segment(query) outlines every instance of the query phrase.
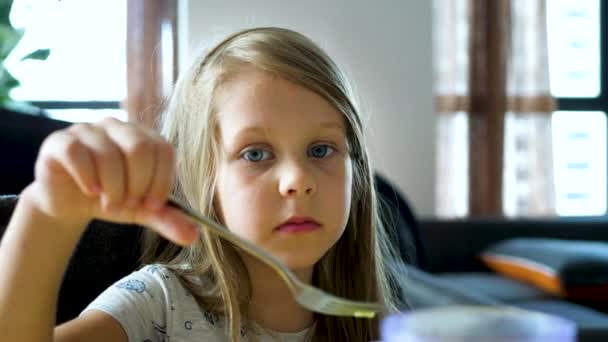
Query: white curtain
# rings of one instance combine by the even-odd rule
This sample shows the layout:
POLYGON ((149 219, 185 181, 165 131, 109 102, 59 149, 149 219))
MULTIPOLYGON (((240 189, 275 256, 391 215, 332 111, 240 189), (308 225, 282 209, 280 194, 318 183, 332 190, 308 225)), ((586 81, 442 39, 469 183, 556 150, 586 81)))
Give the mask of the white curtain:
MULTIPOLYGON (((511 21, 510 30, 506 35, 509 42, 507 53, 507 109, 505 116, 502 192, 502 214, 511 217, 550 216, 555 215, 555 192, 554 187, 551 126, 551 115, 554 104, 549 89, 545 0, 510 0, 509 4, 511 21)), ((469 214, 468 196, 471 191, 469 184, 469 166, 468 115, 471 100, 469 90, 469 65, 471 58, 470 38, 473 28, 471 23, 475 2, 470 0, 434 0, 434 58, 438 148, 437 153, 436 214, 441 217, 463 217, 469 214)))

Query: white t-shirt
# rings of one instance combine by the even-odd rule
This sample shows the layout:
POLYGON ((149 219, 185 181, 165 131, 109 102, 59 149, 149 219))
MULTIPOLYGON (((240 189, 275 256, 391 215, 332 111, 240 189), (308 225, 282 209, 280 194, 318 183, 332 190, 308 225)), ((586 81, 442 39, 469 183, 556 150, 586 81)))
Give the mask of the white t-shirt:
MULTIPOLYGON (((127 334, 130 341, 145 342, 161 341, 165 342, 188 341, 227 341, 225 322, 223 318, 201 308, 190 293, 186 289, 171 270, 159 265, 147 265, 120 280, 100 294, 94 301, 85 308, 83 312, 93 309, 108 313, 120 323, 127 334)), ((256 325, 244 325, 241 330, 242 341, 248 341, 254 335, 259 342, 273 341, 284 341, 288 342, 305 341, 309 329, 294 333, 285 333, 275 332, 260 328, 256 325)))

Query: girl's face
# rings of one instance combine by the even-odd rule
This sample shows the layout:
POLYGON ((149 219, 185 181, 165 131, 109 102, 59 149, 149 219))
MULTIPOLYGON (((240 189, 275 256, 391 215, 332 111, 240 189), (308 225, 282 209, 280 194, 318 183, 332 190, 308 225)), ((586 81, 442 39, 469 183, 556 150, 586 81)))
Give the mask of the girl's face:
POLYGON ((246 69, 235 77, 223 84, 217 98, 219 143, 222 147, 219 158, 217 198, 221 215, 226 225, 234 232, 268 251, 292 269, 309 269, 336 243, 345 229, 351 204, 352 170, 347 144, 343 115, 325 100, 313 92, 278 77, 253 69, 246 69))

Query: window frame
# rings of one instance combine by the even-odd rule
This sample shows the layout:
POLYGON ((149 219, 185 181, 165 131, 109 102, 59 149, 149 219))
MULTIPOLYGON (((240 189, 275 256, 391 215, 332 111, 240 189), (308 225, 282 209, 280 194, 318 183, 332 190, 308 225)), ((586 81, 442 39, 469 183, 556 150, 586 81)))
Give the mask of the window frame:
POLYGON ((46 101, 24 100, 43 111, 48 110, 77 109, 98 110, 106 109, 115 110, 120 109, 127 113, 128 119, 154 128, 165 99, 169 94, 165 92, 167 85, 173 85, 177 78, 178 67, 177 24, 177 0, 127 0, 126 51, 126 72, 127 92, 125 99, 113 101, 64 101, 60 99, 46 101), (169 39, 162 34, 168 32, 170 37, 169 43, 170 49, 159 49, 157 45, 164 39, 169 39), (170 71, 168 76, 163 73, 167 64, 170 71))
POLYGON ((44 110, 51 109, 59 109, 57 110, 66 109, 122 109, 120 101, 27 101, 35 106, 44 110))
POLYGON ((600 23, 599 27, 600 47, 600 92, 598 96, 594 98, 556 97, 558 110, 571 111, 603 111, 608 113, 608 91, 605 91, 608 85, 608 64, 603 63, 603 58, 608 56, 608 45, 607 41, 608 37, 608 5, 603 1, 599 0, 600 14, 599 19, 600 23))
MULTIPOLYGON (((608 62, 604 62, 604 57, 608 57, 608 5, 604 0, 599 0, 599 53, 600 66, 599 64, 600 74, 599 95, 595 97, 580 98, 576 97, 555 97, 556 103, 556 110, 563 111, 601 111, 608 116, 608 62)), ((608 218, 608 206, 605 212, 601 215, 569 216, 559 216, 563 219, 579 219, 608 218)), ((608 131, 608 119, 607 121, 606 133, 608 131)), ((608 185, 605 190, 608 195, 608 185)), ((608 174, 605 175, 608 179, 608 174)))

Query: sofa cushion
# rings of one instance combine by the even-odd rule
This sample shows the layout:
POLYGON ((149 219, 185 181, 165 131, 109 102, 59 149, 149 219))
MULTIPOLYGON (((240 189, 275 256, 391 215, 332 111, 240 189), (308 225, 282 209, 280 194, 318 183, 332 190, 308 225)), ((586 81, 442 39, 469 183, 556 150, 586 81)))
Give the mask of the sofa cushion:
POLYGON ((556 297, 532 285, 510 278, 505 277, 494 273, 486 272, 472 272, 468 273, 443 273, 435 275, 440 279, 447 283, 453 288, 491 298, 502 303, 511 303, 529 300, 548 299, 555 299, 556 297))
POLYGON ((403 269, 403 280, 405 284, 404 295, 409 306, 414 309, 418 309, 432 307, 450 305, 501 305, 499 301, 480 293, 455 286, 449 281, 434 274, 431 274, 410 265, 402 265, 403 269))
POLYGON ((534 285, 552 294, 576 300, 608 301, 608 243, 589 241, 577 241, 554 239, 526 238, 516 238, 503 241, 489 247, 481 255, 481 259, 492 269, 502 274, 534 285))

